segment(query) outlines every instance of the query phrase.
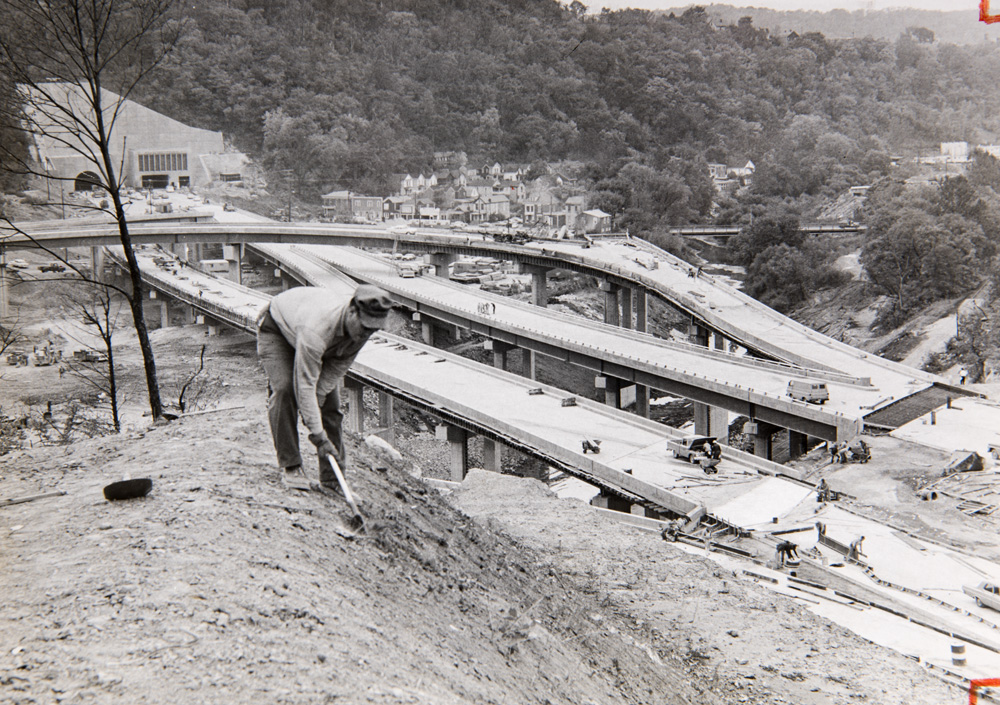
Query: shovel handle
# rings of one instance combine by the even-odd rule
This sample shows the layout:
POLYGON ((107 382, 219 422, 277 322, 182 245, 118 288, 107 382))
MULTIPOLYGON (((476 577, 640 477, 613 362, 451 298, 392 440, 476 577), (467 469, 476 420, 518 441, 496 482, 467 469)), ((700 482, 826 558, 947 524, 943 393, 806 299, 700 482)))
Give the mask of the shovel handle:
POLYGON ((361 515, 337 460, 332 454, 327 454, 326 457, 330 463, 334 471, 338 481, 345 494, 345 498, 356 515, 361 515))

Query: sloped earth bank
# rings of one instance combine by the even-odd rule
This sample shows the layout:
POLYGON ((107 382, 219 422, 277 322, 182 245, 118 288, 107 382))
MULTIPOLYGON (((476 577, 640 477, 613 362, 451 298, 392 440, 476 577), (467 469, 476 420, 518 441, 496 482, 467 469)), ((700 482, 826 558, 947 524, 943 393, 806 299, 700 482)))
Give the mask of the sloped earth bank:
MULTIPOLYGON (((580 502, 556 499, 537 481, 473 472, 460 490, 445 498, 411 475, 409 461, 396 462, 352 438, 350 479, 368 522, 365 535, 345 537, 346 504, 334 496, 286 491, 277 480, 263 409, 263 377, 252 361, 252 344, 236 346, 211 339, 206 374, 229 385, 216 389, 222 411, 188 416, 163 427, 11 453, 0 458, 0 499, 58 490, 66 495, 0 508, 0 701, 15 703, 716 703, 960 703, 964 696, 893 652, 872 645, 698 555, 600 517, 580 502), (107 503, 101 488, 125 475, 152 477, 155 489, 145 499, 107 503)), ((198 347, 202 329, 157 331, 154 344, 198 347)), ((172 357, 161 347, 161 370, 170 375, 172 357)))

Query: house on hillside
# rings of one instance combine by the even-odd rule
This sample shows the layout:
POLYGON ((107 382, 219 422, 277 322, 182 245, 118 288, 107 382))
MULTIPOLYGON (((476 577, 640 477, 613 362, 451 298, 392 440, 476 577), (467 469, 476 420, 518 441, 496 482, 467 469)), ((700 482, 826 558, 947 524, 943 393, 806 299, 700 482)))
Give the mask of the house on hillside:
POLYGON ((510 203, 506 196, 491 194, 487 196, 477 195, 472 198, 459 199, 455 202, 453 219, 471 223, 481 223, 506 219, 510 217, 510 203))
POLYGON ((962 142, 949 142, 940 144, 940 152, 945 161, 950 162, 965 162, 969 161, 969 156, 970 152, 968 142, 960 141, 962 142))
POLYGON ((452 170, 465 167, 468 162, 467 154, 463 151, 438 151, 433 154, 434 165, 436 169, 452 170))
POLYGON ((495 194, 495 185, 499 183, 495 179, 485 178, 470 178, 463 187, 457 189, 456 193, 458 197, 463 198, 487 197, 495 194))
POLYGON ((417 207, 416 200, 411 196, 391 196, 383 200, 383 220, 390 220, 399 218, 406 219, 411 219, 415 217, 417 207))
POLYGON ((438 182, 436 174, 432 174, 427 178, 421 173, 417 177, 413 177, 409 174, 402 175, 402 177, 394 176, 394 181, 400 184, 399 190, 398 194, 404 196, 422 193, 436 186, 438 182))
POLYGON ((612 219, 611 215, 599 209, 583 211, 583 230, 587 233, 601 233, 610 232, 612 228, 612 219))
POLYGON ((346 218, 373 221, 381 221, 383 217, 383 201, 382 197, 360 195, 344 190, 329 192, 321 197, 324 218, 346 218))
MULTIPOLYGON (((222 133, 189 126, 130 100, 124 100, 110 134, 111 155, 113 162, 121 168, 121 177, 125 185, 135 188, 200 187, 214 182, 241 183, 248 179, 249 159, 241 153, 226 151, 222 133)), ((49 186, 57 191, 65 184, 72 184, 73 190, 87 190, 98 181, 99 167, 79 152, 88 152, 78 136, 68 134, 39 111, 29 112, 28 128, 33 137, 32 155, 48 176, 49 186)), ((59 104, 83 104, 82 90, 74 84, 53 82, 46 86, 50 96, 59 104)), ((110 107, 122 100, 119 96, 103 90, 103 104, 110 107)), ((105 110, 105 118, 110 120, 111 114, 105 110)))
POLYGON ((724 196, 731 196, 740 190, 750 185, 756 168, 754 163, 749 160, 743 167, 733 167, 718 163, 708 163, 709 174, 717 191, 724 196))

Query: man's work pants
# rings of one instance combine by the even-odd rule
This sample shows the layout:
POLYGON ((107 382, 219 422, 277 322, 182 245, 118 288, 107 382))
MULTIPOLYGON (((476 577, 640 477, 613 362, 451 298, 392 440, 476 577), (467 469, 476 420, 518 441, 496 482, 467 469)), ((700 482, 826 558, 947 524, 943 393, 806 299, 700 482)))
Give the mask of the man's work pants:
MULTIPOLYGON (((267 315, 258 333, 258 356, 268 378, 268 418, 279 466, 285 468, 303 464, 299 445, 298 408, 293 385, 294 350, 267 315)), ((342 463, 346 459, 342 435, 342 416, 339 391, 335 389, 323 399, 318 399, 324 431, 340 455, 342 463)), ((322 481, 324 466, 329 467, 325 459, 321 459, 320 465, 322 481)))

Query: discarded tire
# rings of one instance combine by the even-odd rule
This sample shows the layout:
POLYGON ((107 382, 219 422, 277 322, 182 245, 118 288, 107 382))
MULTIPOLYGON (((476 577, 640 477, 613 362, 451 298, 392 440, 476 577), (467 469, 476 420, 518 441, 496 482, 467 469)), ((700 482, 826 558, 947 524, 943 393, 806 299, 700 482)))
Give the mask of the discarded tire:
POLYGON ((146 495, 152 490, 152 480, 149 478, 138 478, 115 482, 105 486, 103 491, 106 499, 110 501, 114 501, 138 498, 146 495))

